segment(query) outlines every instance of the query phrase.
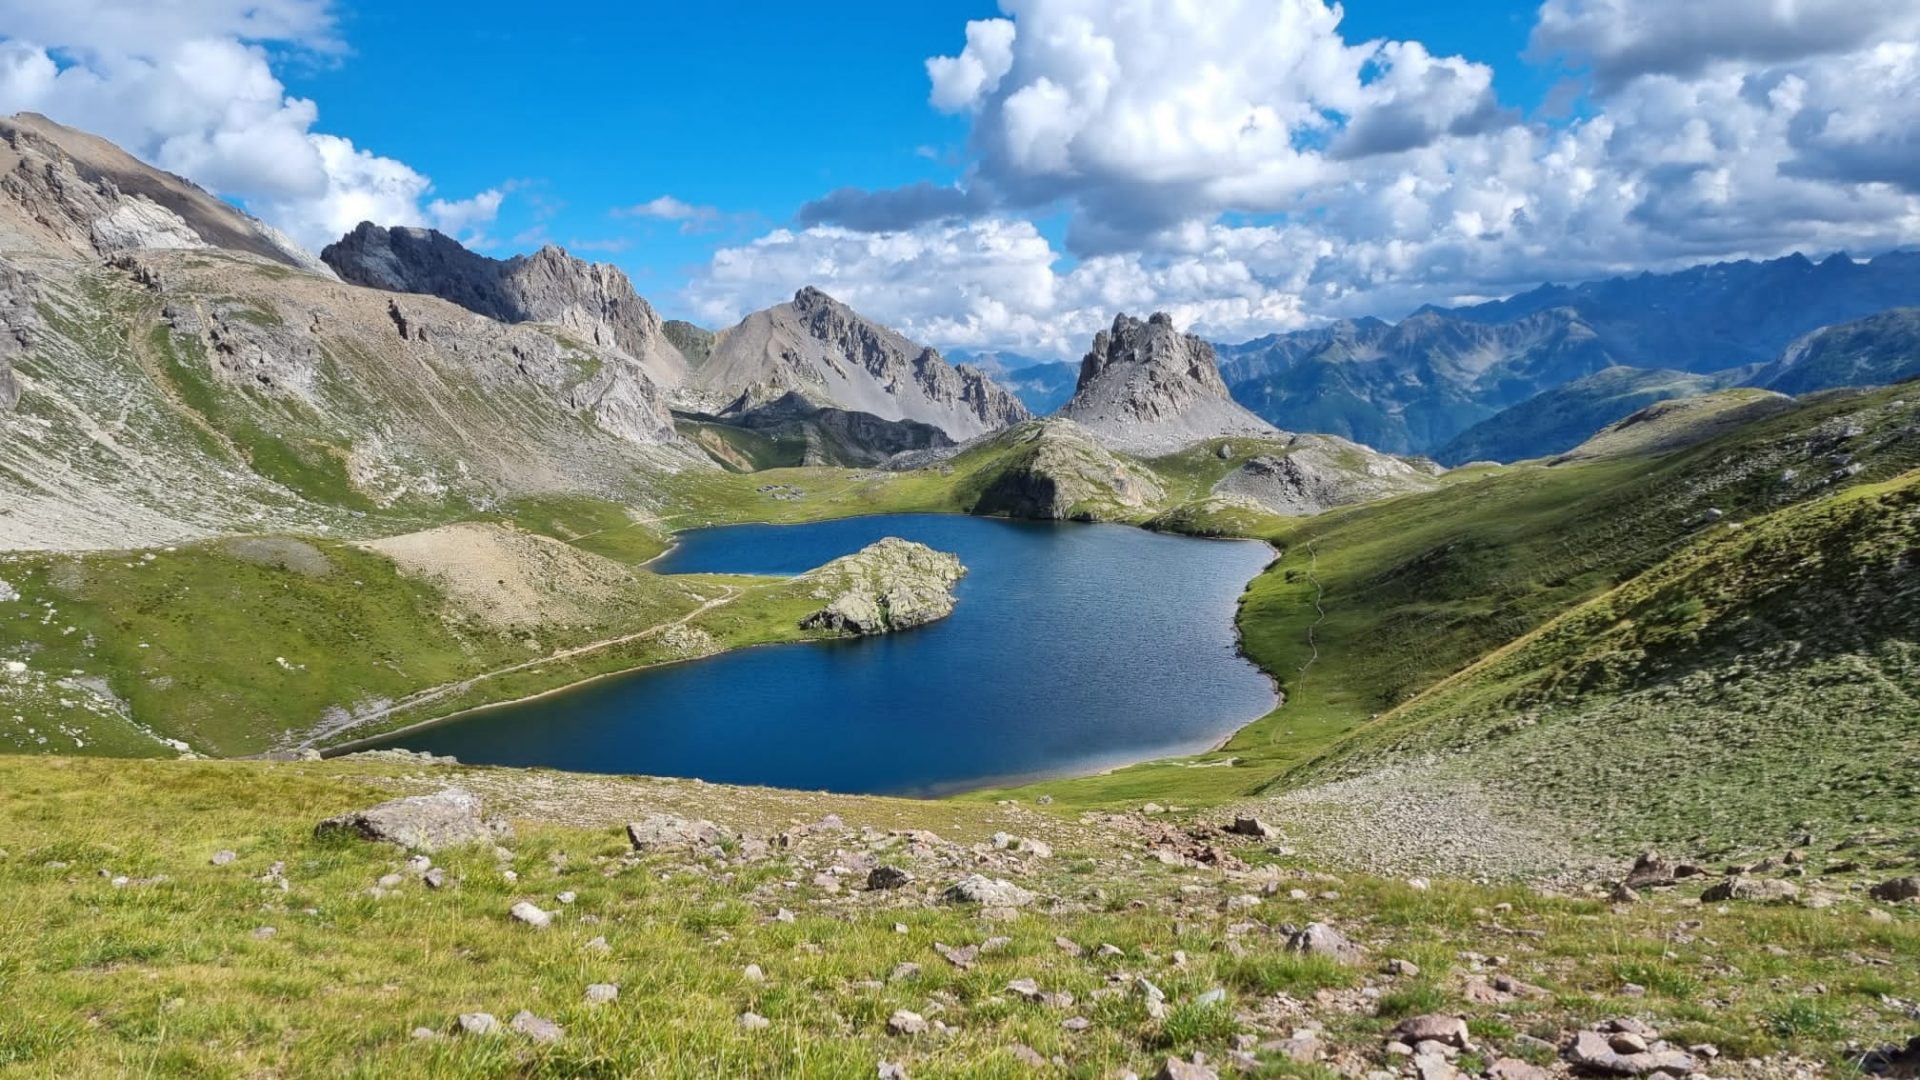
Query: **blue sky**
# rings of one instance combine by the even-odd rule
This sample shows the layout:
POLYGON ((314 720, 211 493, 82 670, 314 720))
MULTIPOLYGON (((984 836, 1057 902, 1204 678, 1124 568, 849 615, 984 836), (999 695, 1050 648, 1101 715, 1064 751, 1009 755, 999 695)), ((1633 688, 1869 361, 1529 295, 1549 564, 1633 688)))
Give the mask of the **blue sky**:
MULTIPOLYGON (((548 239, 595 259, 618 263, 665 309, 674 310, 678 286, 705 265, 714 248, 792 221, 796 209, 824 192, 846 186, 885 188, 923 180, 953 182, 966 146, 967 124, 928 106, 925 58, 958 50, 966 22, 999 14, 994 0, 861 1, 819 8, 783 3, 640 4, 543 25, 526 19, 519 3, 431 1, 403 5, 351 3, 338 9, 345 54, 286 65, 281 75, 290 92, 320 102, 322 126, 349 132, 362 147, 402 158, 434 179, 438 192, 457 194, 513 183, 489 249, 500 255, 548 239), (679 223, 613 216, 612 211, 668 195, 720 212, 714 220, 683 231, 679 223)), ((1406 0, 1356 0, 1347 4, 1343 26, 1351 39, 1411 38, 1494 65, 1502 100, 1531 111, 1553 83, 1545 68, 1521 63, 1536 6, 1523 0, 1465 0, 1444 6, 1406 0)), ((1041 218, 1042 232, 1059 242, 1066 222, 1058 215, 1041 218)))
POLYGON ((1920 243, 1920 5, 1912 0, 1352 0, 873 0, 810 6, 744 0, 529 11, 523 4, 313 0, 0 0, 0 111, 33 110, 100 134, 231 199, 317 249, 360 221, 437 227, 501 258, 549 242, 620 265, 663 312, 719 327, 812 284, 935 346, 1071 358, 1117 312, 1159 311, 1218 340, 1509 294, 1539 284, 1798 252, 1868 254, 1920 243))

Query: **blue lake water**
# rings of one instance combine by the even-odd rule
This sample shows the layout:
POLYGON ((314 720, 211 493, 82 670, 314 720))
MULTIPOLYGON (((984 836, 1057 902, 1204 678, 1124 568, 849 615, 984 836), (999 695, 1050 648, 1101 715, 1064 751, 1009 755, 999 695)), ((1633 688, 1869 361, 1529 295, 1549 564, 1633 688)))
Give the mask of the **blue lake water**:
POLYGON ((1088 772, 1158 756, 1203 750, 1275 706, 1271 681, 1238 653, 1233 622, 1236 598, 1271 557, 1265 545, 1166 536, 1124 526, 1029 523, 946 515, 894 515, 798 525, 744 525, 688 532, 652 569, 662 573, 797 574, 891 535, 957 554, 967 568, 953 616, 928 626, 878 638, 764 647, 603 680, 560 694, 472 714, 399 736, 386 744, 456 755, 464 762, 697 778, 720 782, 859 793, 940 794, 1009 780, 1088 772))

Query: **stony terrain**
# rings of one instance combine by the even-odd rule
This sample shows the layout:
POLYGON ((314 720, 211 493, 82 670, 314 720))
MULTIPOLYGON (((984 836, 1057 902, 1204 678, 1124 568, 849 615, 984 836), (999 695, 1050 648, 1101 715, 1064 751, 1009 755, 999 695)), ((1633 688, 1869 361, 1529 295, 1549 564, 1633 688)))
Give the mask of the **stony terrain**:
POLYGON ((660 781, 487 770, 392 754, 324 763, 117 763, 0 759, 0 878, 24 917, 0 925, 0 970, 10 1005, 0 1024, 0 1074, 553 1075, 1204 1078, 1287 1075, 1510 1080, 1610 1076, 1792 1077, 1860 1065, 1903 1076, 1920 962, 1912 842, 1782 848, 1733 877, 1657 855, 1615 863, 1592 883, 1533 886, 1328 870, 1298 856, 1287 824, 1148 806, 1063 815, 1040 803, 932 804, 660 781), (1821 881, 1821 900, 1780 898, 1795 869, 1821 881), (1834 871, 1841 857, 1889 868, 1834 871))
POLYGON ((1196 336, 1179 334, 1168 315, 1157 313, 1144 322, 1121 314, 1109 330, 1099 332, 1082 363, 1075 394, 1057 415, 1080 424, 1111 449, 1151 456, 1175 451, 1200 440, 1224 436, 1262 437, 1277 434, 1271 426, 1232 401, 1220 374, 1212 347, 1196 336))

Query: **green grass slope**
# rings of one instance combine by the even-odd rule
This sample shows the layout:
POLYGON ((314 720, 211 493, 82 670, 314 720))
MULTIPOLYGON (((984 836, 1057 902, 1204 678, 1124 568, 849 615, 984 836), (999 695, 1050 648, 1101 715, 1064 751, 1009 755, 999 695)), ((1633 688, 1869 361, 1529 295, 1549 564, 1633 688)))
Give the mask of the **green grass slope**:
POLYGON ((1326 756, 1283 778, 1287 786, 1436 755, 1436 771, 1497 784, 1618 849, 1651 842, 1716 853, 1812 823, 1833 832, 1864 813, 1883 828, 1920 826, 1920 779, 1911 770, 1920 721, 1920 471, 1712 529, 1654 569, 1580 606, 1364 727, 1326 756))
POLYGON ((1435 452, 1434 458, 1444 464, 1456 465, 1474 461, 1508 462, 1557 454, 1570 449, 1604 427, 1656 402, 1708 393, 1718 385, 1714 377, 1667 370, 1649 370, 1615 366, 1549 390, 1474 425, 1435 452))
POLYGON ((1023 808, 854 798, 681 783, 390 763, 118 762, 0 757, 0 886, 11 908, 0 929, 0 1077, 852 1077, 896 1061, 914 1078, 1149 1075, 1171 1054, 1223 1061, 1239 1035, 1258 1045, 1316 1027, 1319 1067, 1261 1048, 1250 1076, 1318 1076, 1395 1067, 1381 1047, 1404 1017, 1438 1011, 1465 1017, 1478 1048, 1464 1068, 1512 1055, 1543 1064, 1575 1028, 1607 1016, 1640 1016, 1681 1045, 1711 1042, 1725 1055, 1714 1075, 1781 1075, 1810 1063, 1837 1064, 1848 1040, 1878 1043, 1910 1026, 1899 999, 1920 977, 1920 925, 1911 908, 1876 908, 1844 894, 1830 911, 1767 905, 1699 906, 1690 892, 1623 907, 1516 886, 1436 880, 1427 889, 1364 873, 1331 877, 1247 839, 1217 841, 1256 866, 1252 877, 1137 857, 1148 822, 1077 825, 1023 808), (483 845, 435 853, 443 887, 429 888, 397 847, 313 835, 320 818, 452 783, 478 792, 516 827, 504 853, 483 845), (632 853, 620 826, 661 810, 714 820, 763 840, 788 832, 794 840, 753 852, 733 841, 716 857, 688 852, 632 853), (1037 898, 1000 919, 934 897, 983 859, 1037 898), (1290 953, 1275 926, 1327 921, 1371 950, 1362 966, 1290 953), (522 1009, 560 1025, 558 1041, 451 1035, 457 1015, 486 1011, 504 1025, 522 1009), (870 858, 912 868, 920 879, 899 891, 868 891, 817 868, 870 858), (1047 841, 1051 859, 993 851, 988 838, 1000 830, 1047 841), (890 1034, 887 1020, 902 1008, 947 1026, 946 1033, 890 1034), (554 913, 551 927, 534 931, 507 916, 523 900, 554 913), (1069 998, 1029 1001, 1009 985, 1022 978, 1069 998), (1136 976, 1165 992, 1165 1016, 1151 1015, 1136 976), (585 992, 590 984, 618 986, 617 1000, 595 1006, 585 992), (1496 973, 1531 988, 1520 998, 1493 992, 1496 973), (1417 974, 1381 975, 1387 957, 1417 965, 1417 974), (944 959, 940 947, 978 949, 964 966, 944 959), (1503 957, 1495 973, 1480 962, 1493 942, 1503 957))
POLYGON ((1194 761, 1160 763, 1046 788, 1066 804, 1098 805, 1115 799, 1221 801, 1252 792, 1333 746, 1344 736, 1559 615, 1652 569, 1682 551, 1714 520, 1741 521, 1864 483, 1885 480, 1920 465, 1920 414, 1911 386, 1821 399, 1740 426, 1717 439, 1664 455, 1633 455, 1553 466, 1520 466, 1464 473, 1439 489, 1295 520, 1265 518, 1238 508, 1192 507, 1163 516, 1161 523, 1204 534, 1260 536, 1280 548, 1281 556, 1243 595, 1238 620, 1246 653, 1280 682, 1286 702, 1236 735, 1219 753, 1194 761))

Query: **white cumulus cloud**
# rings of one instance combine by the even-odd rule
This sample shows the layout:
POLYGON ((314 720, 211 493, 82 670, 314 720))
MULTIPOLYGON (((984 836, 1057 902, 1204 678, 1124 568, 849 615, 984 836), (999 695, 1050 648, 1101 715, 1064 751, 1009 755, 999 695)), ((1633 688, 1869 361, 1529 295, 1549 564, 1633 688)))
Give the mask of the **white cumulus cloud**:
POLYGON ((423 202, 433 190, 430 180, 404 163, 357 147, 344 137, 314 130, 320 114, 315 102, 289 95, 273 71, 267 46, 326 51, 337 47, 330 5, 323 0, 81 0, 52 4, 23 0, 0 0, 0 112, 34 111, 110 139, 137 156, 239 202, 310 247, 322 247, 363 219, 390 225, 443 225, 471 237, 480 235, 500 204, 499 189, 464 200, 423 202))
POLYGON ((1559 64, 1580 78, 1581 107, 1559 120, 1524 120, 1497 100, 1489 67, 1408 41, 1346 41, 1339 6, 1314 0, 1000 0, 1005 18, 968 24, 960 53, 928 62, 933 106, 969 117, 971 156, 959 185, 836 191, 801 208, 801 228, 723 250, 692 291, 708 311, 732 313, 807 283, 870 300, 936 343, 1078 352, 1081 334, 1119 308, 1165 307, 1216 336, 1252 335, 1335 315, 1398 315, 1421 303, 1470 300, 1560 281, 1800 250, 1872 252, 1920 242, 1920 4, 1903 0, 1544 0, 1532 39, 1535 62, 1559 64), (1066 214, 1065 251, 1054 250, 1022 217, 1066 214), (1014 253, 985 241, 1019 236, 1014 253))

